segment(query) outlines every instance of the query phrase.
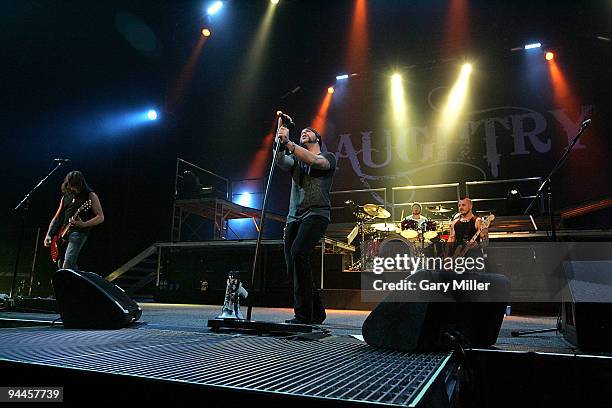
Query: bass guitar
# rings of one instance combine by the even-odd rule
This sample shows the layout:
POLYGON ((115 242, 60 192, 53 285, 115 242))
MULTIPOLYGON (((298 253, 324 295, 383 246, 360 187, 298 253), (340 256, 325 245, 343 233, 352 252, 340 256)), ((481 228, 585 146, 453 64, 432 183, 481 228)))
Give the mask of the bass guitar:
POLYGON ((458 246, 453 254, 452 258, 464 257, 470 248, 470 243, 476 242, 476 239, 479 237, 483 230, 488 228, 496 217, 492 214, 491 214, 481 219, 480 223, 480 227, 469 241, 463 245, 458 246))

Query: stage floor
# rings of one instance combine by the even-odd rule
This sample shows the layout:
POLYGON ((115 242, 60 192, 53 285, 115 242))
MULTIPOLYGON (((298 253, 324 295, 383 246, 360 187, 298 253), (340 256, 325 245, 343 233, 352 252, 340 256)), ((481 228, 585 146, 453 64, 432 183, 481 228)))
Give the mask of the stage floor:
MULTIPOLYGON (((421 405, 434 394, 434 384, 439 395, 447 375, 455 367, 453 352, 409 353, 374 349, 359 339, 360 324, 367 315, 362 312, 331 311, 328 324, 321 326, 334 334, 321 339, 287 334, 270 336, 229 333, 213 333, 206 328, 207 319, 216 317, 221 309, 217 306, 142 304, 143 312, 141 323, 119 330, 65 330, 60 325, 50 326, 56 315, 13 313, 0 313, 4 324, 15 326, 0 328, 0 366, 17 374, 20 381, 51 382, 61 379, 59 384, 66 384, 66 395, 74 392, 75 384, 84 387, 102 383, 106 389, 128 388, 149 389, 169 395, 190 393, 194 397, 209 401, 238 402, 247 397, 250 404, 259 397, 300 405, 324 402, 326 406, 353 403, 395 406, 421 405), (23 327, 16 327, 18 320, 26 320, 23 327), (83 378, 91 378, 83 384, 83 378)), ((287 309, 258 309, 252 315, 258 319, 279 322, 292 317, 292 311, 287 309)))
MULTIPOLYGON (((510 332, 518 330, 537 330, 551 328, 556 326, 556 317, 514 316, 505 316, 495 348, 494 349, 510 351, 539 352, 569 354, 585 354, 578 350, 569 343, 557 332, 543 333, 519 337, 512 337, 510 332)), ((217 317, 220 312, 220 306, 178 304, 138 303, 143 310, 143 314, 135 328, 142 329, 175 330, 207 333, 207 320, 217 317)), ((334 336, 354 336, 358 338, 361 334, 361 327, 369 312, 365 311, 335 310, 327 310, 327 319, 320 327, 334 336)), ((277 308, 265 308, 255 307, 253 311, 252 318, 259 321, 282 322, 293 317, 293 309, 277 308)), ((6 319, 30 320, 38 324, 46 325, 60 316, 55 314, 8 312, 0 312, 0 328, 6 319)), ((244 307, 242 312, 246 314, 244 307)), ((607 353, 597 353, 603 355, 607 353)))
MULTIPOLYGON (((99 384, 104 388, 128 392, 146 389, 150 399, 176 394, 239 403, 245 399, 266 403, 271 399, 299 406, 322 402, 324 406, 370 405, 383 406, 438 406, 435 401, 457 395, 458 367, 467 363, 475 373, 474 382, 491 391, 485 393, 467 394, 475 404, 466 406, 513 406, 525 396, 520 388, 539 383, 522 372, 532 359, 535 365, 526 373, 542 378, 551 378, 563 370, 575 370, 574 365, 565 363, 559 368, 555 365, 567 359, 579 359, 586 364, 579 372, 584 379, 601 370, 590 370, 594 358, 607 373, 612 365, 612 354, 584 354, 575 349, 555 331, 516 338, 509 334, 515 330, 536 330, 554 327, 557 319, 549 317, 506 316, 496 345, 489 349, 468 351, 466 359, 453 352, 425 353, 405 353, 375 349, 362 342, 361 325, 369 313, 362 311, 328 310, 328 319, 319 327, 328 336, 260 335, 237 333, 213 333, 207 327, 207 320, 217 317, 220 306, 140 303, 143 313, 139 323, 121 330, 67 330, 50 324, 60 315, 36 313, 0 312, 0 366, 13 373, 13 383, 20 386, 64 385, 67 397, 77 389, 99 384), (508 381, 515 383, 516 394, 510 399, 506 386, 508 381), (499 400, 500 391, 506 394, 506 405, 499 400), (520 378, 527 378, 519 388, 520 378), (538 369, 548 367, 542 375, 538 369)), ((253 319, 281 323, 293 315, 291 309, 253 308, 253 319)), ((533 391, 557 388, 550 385, 533 391)))

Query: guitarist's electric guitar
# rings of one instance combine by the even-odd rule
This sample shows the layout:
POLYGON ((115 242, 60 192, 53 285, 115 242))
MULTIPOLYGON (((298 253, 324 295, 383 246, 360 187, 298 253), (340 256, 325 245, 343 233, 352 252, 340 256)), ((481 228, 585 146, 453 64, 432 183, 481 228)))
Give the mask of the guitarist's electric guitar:
MULTIPOLYGON (((69 234, 71 227, 70 223, 66 223, 52 239, 50 247, 51 258, 54 263, 57 262, 60 256, 60 251, 61 247, 67 244, 69 234)), ((92 203, 91 200, 86 200, 83 204, 75 213, 72 218, 78 221, 80 213, 86 211, 91 208, 92 203)))
POLYGON ((464 257, 470 248, 470 243, 476 242, 476 239, 479 237, 483 230, 488 228, 495 218, 494 214, 491 214, 481 219, 480 223, 480 227, 471 239, 465 245, 461 245, 457 247, 453 255, 453 258, 464 257))

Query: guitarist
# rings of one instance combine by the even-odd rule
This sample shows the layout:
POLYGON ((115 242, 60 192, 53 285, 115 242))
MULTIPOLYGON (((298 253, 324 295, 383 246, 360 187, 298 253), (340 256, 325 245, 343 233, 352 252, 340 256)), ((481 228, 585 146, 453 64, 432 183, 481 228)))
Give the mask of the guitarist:
POLYGON ((470 242, 473 237, 481 228, 481 220, 473 214, 472 210, 473 206, 471 199, 469 197, 465 197, 458 202, 459 217, 450 224, 450 234, 447 243, 447 249, 449 249, 451 254, 457 254, 465 251, 465 257, 476 257, 475 251, 479 246, 481 239, 486 243, 488 240, 488 228, 483 228, 481 234, 476 238, 476 242, 470 242))
POLYGON ((104 216, 98 196, 88 185, 83 175, 80 171, 71 171, 66 176, 61 186, 62 197, 60 201, 59 207, 51 222, 46 236, 44 240, 44 246, 49 247, 52 241, 52 236, 58 232, 62 226, 71 226, 66 238, 67 244, 63 261, 58 260, 58 266, 61 268, 72 269, 77 269, 77 259, 80 252, 88 237, 91 227, 99 224, 104 221, 104 216), (91 209, 82 214, 77 217, 73 217, 77 211, 87 200, 91 200, 91 209))

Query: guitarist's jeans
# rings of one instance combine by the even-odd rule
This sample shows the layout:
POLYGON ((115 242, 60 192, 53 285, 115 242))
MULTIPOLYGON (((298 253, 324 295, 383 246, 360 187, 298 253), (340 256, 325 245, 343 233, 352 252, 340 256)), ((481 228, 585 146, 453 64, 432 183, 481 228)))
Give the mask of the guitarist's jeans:
POLYGON ((80 252, 88 237, 88 232, 73 231, 69 233, 69 238, 65 253, 62 267, 65 269, 69 269, 78 270, 77 261, 80 252))

